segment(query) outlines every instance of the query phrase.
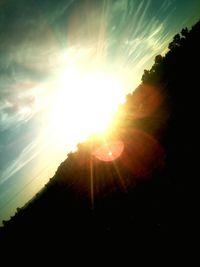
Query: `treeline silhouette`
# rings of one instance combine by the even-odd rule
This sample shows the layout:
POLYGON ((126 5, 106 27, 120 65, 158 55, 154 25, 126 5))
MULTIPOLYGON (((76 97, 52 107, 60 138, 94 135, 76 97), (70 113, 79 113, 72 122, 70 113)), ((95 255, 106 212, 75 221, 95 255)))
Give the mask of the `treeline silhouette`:
POLYGON ((127 96, 126 103, 119 108, 120 119, 116 127, 115 133, 108 137, 108 142, 119 140, 125 145, 122 153, 114 162, 102 161, 95 157, 95 149, 104 145, 100 137, 94 137, 78 146, 78 152, 69 153, 67 158, 59 167, 55 175, 28 205, 18 210, 14 217, 8 221, 4 221, 4 226, 1 230, 2 242, 21 240, 28 242, 36 241, 47 245, 47 240, 64 240, 66 246, 72 246, 72 242, 81 246, 88 240, 103 240, 115 242, 121 237, 128 242, 135 243, 142 237, 164 240, 180 241, 191 235, 191 224, 194 218, 194 192, 198 171, 197 129, 198 125, 197 112, 199 99, 197 96, 199 89, 200 38, 200 21, 190 29, 184 28, 180 34, 175 35, 165 56, 157 55, 154 64, 150 70, 144 70, 141 85, 131 94, 127 96))

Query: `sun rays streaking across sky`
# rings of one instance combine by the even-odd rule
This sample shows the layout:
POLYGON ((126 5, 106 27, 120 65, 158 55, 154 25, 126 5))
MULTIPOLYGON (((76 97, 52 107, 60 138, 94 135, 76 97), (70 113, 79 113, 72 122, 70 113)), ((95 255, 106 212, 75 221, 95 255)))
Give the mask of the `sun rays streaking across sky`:
MULTIPOLYGON (((58 1, 41 1, 25 0, 13 1, 7 0, 0 4, 0 123, 0 221, 13 213, 17 206, 21 206, 37 192, 48 180, 54 173, 57 167, 66 157, 68 152, 76 149, 76 145, 92 134, 98 132, 102 133, 112 122, 118 105, 124 101, 126 94, 132 92, 139 83, 144 69, 148 69, 152 65, 155 55, 165 52, 172 36, 184 27, 189 27, 198 20, 200 8, 199 0, 191 1, 168 0, 162 1, 151 0, 85 1, 80 0, 58 1)), ((115 152, 110 149, 107 154, 108 159, 114 157, 115 152)))

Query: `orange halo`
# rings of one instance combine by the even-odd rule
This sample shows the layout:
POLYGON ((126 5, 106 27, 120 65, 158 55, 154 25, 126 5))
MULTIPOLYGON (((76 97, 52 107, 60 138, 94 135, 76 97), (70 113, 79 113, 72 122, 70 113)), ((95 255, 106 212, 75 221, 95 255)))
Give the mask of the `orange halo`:
POLYGON ((94 150, 93 155, 98 159, 102 161, 108 162, 116 160, 122 153, 124 149, 124 143, 121 141, 119 140, 115 140, 117 141, 106 141, 105 144, 102 145, 98 147, 94 150))

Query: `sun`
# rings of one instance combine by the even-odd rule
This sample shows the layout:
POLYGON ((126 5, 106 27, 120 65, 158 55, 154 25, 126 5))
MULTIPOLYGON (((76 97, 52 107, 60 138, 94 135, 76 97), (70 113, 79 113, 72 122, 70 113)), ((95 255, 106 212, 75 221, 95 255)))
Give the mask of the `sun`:
POLYGON ((103 134, 110 125, 114 117, 120 103, 124 103, 125 99, 123 83, 116 75, 102 71, 81 71, 74 68, 70 68, 65 70, 58 76, 56 84, 57 86, 56 92, 53 98, 52 110, 50 119, 53 129, 55 140, 62 145, 69 143, 76 145, 78 143, 83 141, 91 135, 94 134, 103 134))

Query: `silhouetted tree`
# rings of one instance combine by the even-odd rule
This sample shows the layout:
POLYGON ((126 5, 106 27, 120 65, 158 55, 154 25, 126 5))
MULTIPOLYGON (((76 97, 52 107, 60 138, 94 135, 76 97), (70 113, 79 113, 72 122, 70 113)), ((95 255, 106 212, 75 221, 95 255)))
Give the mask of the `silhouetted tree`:
POLYGON ((155 58, 155 64, 160 64, 161 63, 163 59, 162 55, 157 55, 155 58))
POLYGON ((186 38, 188 37, 188 33, 189 33, 187 26, 186 28, 183 28, 181 32, 181 35, 186 38))

